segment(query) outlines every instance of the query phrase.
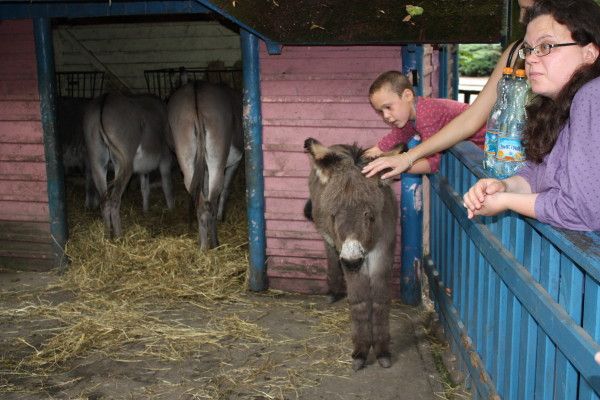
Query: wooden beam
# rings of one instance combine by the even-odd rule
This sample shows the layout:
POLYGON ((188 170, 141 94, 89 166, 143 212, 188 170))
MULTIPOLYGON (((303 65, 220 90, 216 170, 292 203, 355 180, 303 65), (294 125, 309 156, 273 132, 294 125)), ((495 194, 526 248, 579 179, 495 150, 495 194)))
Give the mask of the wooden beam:
POLYGON ((69 29, 66 29, 58 31, 64 40, 68 41, 88 59, 96 69, 104 71, 105 75, 111 82, 113 86, 123 93, 130 93, 132 92, 130 87, 114 73, 110 69, 110 68, 100 61, 85 45, 81 43, 69 29))

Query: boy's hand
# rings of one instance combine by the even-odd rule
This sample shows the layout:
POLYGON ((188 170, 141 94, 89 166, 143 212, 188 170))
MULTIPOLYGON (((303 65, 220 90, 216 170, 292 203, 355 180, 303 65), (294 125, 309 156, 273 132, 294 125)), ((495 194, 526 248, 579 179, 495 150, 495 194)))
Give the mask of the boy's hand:
POLYGON ((505 192, 506 190, 506 184, 498 179, 491 179, 481 179, 466 192, 463 197, 465 209, 467 207, 468 218, 473 218, 474 215, 494 215, 502 210, 499 204, 497 204, 497 198, 490 199, 490 204, 485 204, 487 201, 487 197, 496 193, 505 192), (486 211, 481 209, 486 206, 486 211))
POLYGON ((365 158, 369 158, 373 159, 378 157, 382 155, 384 153, 383 152, 377 145, 368 149, 363 153, 363 157, 365 158))
POLYGON ((407 170, 411 167, 410 159, 403 154, 392 156, 380 157, 366 165, 362 170, 362 173, 368 177, 372 177, 379 172, 386 169, 392 169, 380 176, 381 179, 387 179, 399 174, 407 170))

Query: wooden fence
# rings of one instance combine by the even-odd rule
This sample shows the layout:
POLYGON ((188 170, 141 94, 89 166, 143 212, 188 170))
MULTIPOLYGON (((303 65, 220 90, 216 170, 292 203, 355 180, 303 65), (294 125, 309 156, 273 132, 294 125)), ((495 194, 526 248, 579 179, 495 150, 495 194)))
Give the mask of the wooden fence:
POLYGON ((431 211, 430 254, 425 257, 425 269, 428 276, 431 293, 450 345, 466 375, 474 398, 533 399, 598 399, 600 392, 600 367, 593 360, 595 352, 600 351, 600 233, 586 233, 555 229, 537 221, 508 212, 496 217, 468 219, 462 203, 462 194, 479 179, 487 175, 482 168, 483 153, 470 142, 462 142, 444 155, 439 174, 431 176, 431 211))

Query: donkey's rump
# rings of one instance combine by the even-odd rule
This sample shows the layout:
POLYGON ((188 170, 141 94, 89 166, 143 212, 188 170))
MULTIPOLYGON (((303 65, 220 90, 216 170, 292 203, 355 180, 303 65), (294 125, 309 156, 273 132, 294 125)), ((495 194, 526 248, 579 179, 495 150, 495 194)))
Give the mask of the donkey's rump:
POLYGON ((93 180, 102 199, 102 212, 107 233, 116 236, 121 236, 121 226, 119 213, 121 197, 132 174, 139 172, 143 198, 143 205, 145 212, 149 205, 149 173, 156 169, 160 169, 164 194, 169 208, 173 207, 173 197, 171 187, 171 157, 166 140, 169 130, 165 106, 159 98, 148 95, 128 96, 120 94, 106 94, 91 102, 84 116, 84 130, 86 146, 93 180), (114 179, 108 187, 107 182, 107 172, 109 161, 113 164, 115 171, 114 179))
POLYGON ((171 97, 168 104, 168 114, 172 132, 174 149, 183 174, 185 187, 194 199, 198 221, 200 248, 205 249, 214 247, 218 244, 216 226, 216 220, 222 218, 225 202, 229 192, 233 175, 241 159, 242 151, 241 107, 235 94, 227 87, 206 82, 192 82, 181 87, 171 97))

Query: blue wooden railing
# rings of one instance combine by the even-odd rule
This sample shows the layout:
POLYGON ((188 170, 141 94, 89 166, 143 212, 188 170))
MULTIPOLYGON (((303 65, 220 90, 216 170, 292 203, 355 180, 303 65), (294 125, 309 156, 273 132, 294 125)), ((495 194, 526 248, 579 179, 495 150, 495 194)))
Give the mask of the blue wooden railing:
POLYGON ((510 212, 494 217, 468 219, 462 203, 462 194, 479 179, 487 175, 482 166, 483 152, 470 142, 462 142, 443 155, 440 172, 431 176, 431 206, 430 251, 424 262, 432 296, 449 342, 467 376, 474 398, 533 399, 600 399, 600 367, 594 361, 594 355, 600 348, 600 234, 576 232, 554 228, 510 212))

